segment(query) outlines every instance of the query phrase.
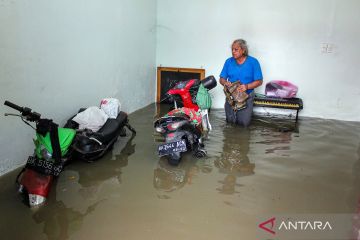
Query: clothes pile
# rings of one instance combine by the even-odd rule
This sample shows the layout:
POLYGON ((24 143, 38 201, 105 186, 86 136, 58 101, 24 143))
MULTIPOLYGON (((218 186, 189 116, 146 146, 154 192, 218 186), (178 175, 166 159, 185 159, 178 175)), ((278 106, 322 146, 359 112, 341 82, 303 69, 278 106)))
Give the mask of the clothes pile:
POLYGON ((234 111, 237 111, 246 108, 246 100, 247 100, 249 96, 246 92, 242 92, 238 90, 239 86, 241 85, 240 81, 237 81, 233 83, 229 86, 224 86, 224 91, 226 98, 227 101, 230 105, 234 111))

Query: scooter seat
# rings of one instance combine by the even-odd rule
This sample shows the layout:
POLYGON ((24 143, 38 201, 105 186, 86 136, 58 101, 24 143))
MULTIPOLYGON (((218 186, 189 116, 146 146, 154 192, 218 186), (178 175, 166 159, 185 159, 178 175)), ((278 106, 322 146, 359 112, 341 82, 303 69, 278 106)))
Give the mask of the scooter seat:
POLYGON ((124 127, 128 120, 127 115, 126 113, 121 111, 118 115, 116 119, 111 119, 109 118, 106 122, 97 132, 93 133, 93 137, 103 143, 107 143, 109 142, 118 135, 120 130, 124 127))
POLYGON ((188 120, 190 119, 189 116, 185 115, 181 115, 183 116, 166 116, 165 118, 165 116, 158 119, 154 122, 154 127, 156 127, 162 125, 166 126, 166 125, 170 123, 184 120, 188 120))

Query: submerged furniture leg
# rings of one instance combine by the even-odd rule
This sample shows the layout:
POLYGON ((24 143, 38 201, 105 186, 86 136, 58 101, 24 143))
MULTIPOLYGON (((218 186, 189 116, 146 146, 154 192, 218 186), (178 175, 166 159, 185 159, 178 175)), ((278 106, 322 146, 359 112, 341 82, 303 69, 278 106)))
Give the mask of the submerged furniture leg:
POLYGON ((296 122, 295 120, 296 124, 298 120, 298 116, 299 110, 297 110, 296 117, 296 122))

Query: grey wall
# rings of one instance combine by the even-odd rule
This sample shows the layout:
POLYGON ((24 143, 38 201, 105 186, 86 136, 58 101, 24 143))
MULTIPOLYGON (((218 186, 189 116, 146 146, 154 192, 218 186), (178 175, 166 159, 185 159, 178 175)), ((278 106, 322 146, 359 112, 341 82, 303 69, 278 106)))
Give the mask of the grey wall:
MULTIPOLYGON (((51 1, 41 0, 33 1, 1 0, 0 8, 0 105, 7 99, 21 105, 31 107, 45 117, 52 118, 61 125, 80 107, 98 105, 102 97, 117 97, 122 104, 122 109, 130 113, 154 101, 156 68, 155 58, 156 42, 155 26, 156 22, 156 0, 55 0, 51 1)), ((24 164, 26 158, 33 149, 32 140, 34 132, 17 118, 3 117, 4 112, 15 112, 2 105, 0 109, 0 175, 24 164)))
MULTIPOLYGON (((305 108, 299 115, 344 120, 360 121, 360 51, 358 45, 360 41, 360 0, 354 0, 208 0, 184 1, 158 0, 157 59, 157 64, 162 66, 175 67, 206 68, 206 75, 214 75, 218 78, 226 58, 231 56, 230 45, 234 39, 243 38, 248 41, 250 48, 250 54, 258 58, 262 66, 265 83, 271 80, 284 80, 291 81, 299 87, 298 96, 303 99, 305 108), (322 47, 327 44, 331 47, 326 52, 322 47)), ((215 107, 222 108, 224 103, 224 96, 220 86, 213 91, 215 107)), ((263 87, 258 90, 264 94, 263 87)))

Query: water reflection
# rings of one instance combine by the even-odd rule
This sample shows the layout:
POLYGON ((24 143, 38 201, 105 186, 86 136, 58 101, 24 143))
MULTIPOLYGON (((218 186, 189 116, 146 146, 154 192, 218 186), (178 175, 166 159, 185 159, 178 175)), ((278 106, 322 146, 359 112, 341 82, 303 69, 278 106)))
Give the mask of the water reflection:
MULTIPOLYGON (((357 151, 358 159, 358 160, 355 164, 353 170, 355 177, 355 184, 354 184, 356 188, 355 194, 356 194, 355 198, 357 201, 355 204, 355 213, 353 217, 352 235, 352 239, 360 239, 360 186, 360 143, 357 151)), ((351 196, 350 200, 354 199, 354 198, 355 197, 351 196)))
POLYGON ((187 161, 182 161, 183 164, 176 166, 172 166, 168 164, 166 157, 162 157, 158 162, 157 166, 154 170, 153 184, 156 189, 165 191, 166 192, 171 192, 183 187, 189 181, 191 181, 193 174, 196 174, 197 170, 194 165, 186 164, 187 161))
POLYGON ((200 172, 206 174, 212 172, 212 167, 208 159, 198 159, 189 154, 184 155, 182 160, 178 166, 173 166, 168 164, 166 157, 161 157, 158 162, 154 170, 153 185, 155 189, 165 192, 171 192, 180 189, 186 185, 190 185, 194 183, 194 178, 196 178, 200 172))
POLYGON ((46 238, 50 240, 54 239, 58 240, 69 239, 69 236, 74 232, 81 229, 82 223, 85 216, 92 212, 96 207, 100 201, 97 202, 91 205, 86 208, 85 212, 81 212, 81 211, 66 207, 62 201, 57 201, 49 203, 47 207, 41 208, 33 214, 33 218, 37 224, 43 223, 43 233, 48 237, 46 238))
POLYGON ((43 224, 43 233, 50 239, 67 239, 75 232, 80 229, 85 218, 89 213, 93 212, 98 205, 107 199, 101 193, 101 187, 109 181, 120 184, 122 182, 121 177, 121 169, 128 165, 128 157, 135 152, 135 144, 132 143, 134 136, 126 138, 121 138, 114 146, 111 156, 105 157, 94 163, 76 163, 68 166, 58 179, 54 187, 53 195, 49 197, 48 205, 35 212, 32 216, 37 224, 43 224))
MULTIPOLYGON (((290 120, 289 121, 281 120, 276 121, 270 120, 265 120, 261 118, 256 118, 254 123, 251 129, 257 132, 260 132, 261 137, 262 141, 256 141, 256 144, 263 144, 269 146, 265 150, 265 154, 271 154, 275 153, 279 151, 287 151, 291 149, 290 144, 292 140, 294 134, 299 134, 298 124, 296 124, 290 120)), ((285 156, 290 156, 286 155, 282 154, 285 156)))
POLYGON ((112 179, 120 184, 122 182, 121 177, 121 169, 128 165, 128 157, 134 153, 136 144, 133 144, 132 141, 136 135, 132 135, 131 137, 120 138, 113 148, 111 158, 105 158, 91 164, 87 167, 83 167, 78 169, 79 177, 80 175, 79 183, 85 188, 87 188, 104 182, 107 180, 112 179), (96 178, 93 177, 96 176, 96 178))
MULTIPOLYGON (((290 143, 292 139, 292 132, 282 132, 278 133, 272 133, 270 137, 272 138, 267 140, 257 142, 257 143, 262 144, 269 145, 269 146, 265 151, 266 154, 274 153, 278 151, 281 151, 290 150, 290 143), (270 147, 270 146, 274 146, 272 147, 270 147)), ((265 133, 264 136, 266 135, 265 133)))
POLYGON ((223 180, 218 182, 222 185, 216 190, 223 194, 231 194, 236 193, 235 187, 243 186, 236 183, 238 177, 253 175, 254 174, 255 164, 250 162, 248 155, 249 151, 250 139, 250 129, 242 128, 228 124, 223 129, 223 149, 221 155, 214 161, 214 165, 218 168, 220 172, 226 175, 223 180))

